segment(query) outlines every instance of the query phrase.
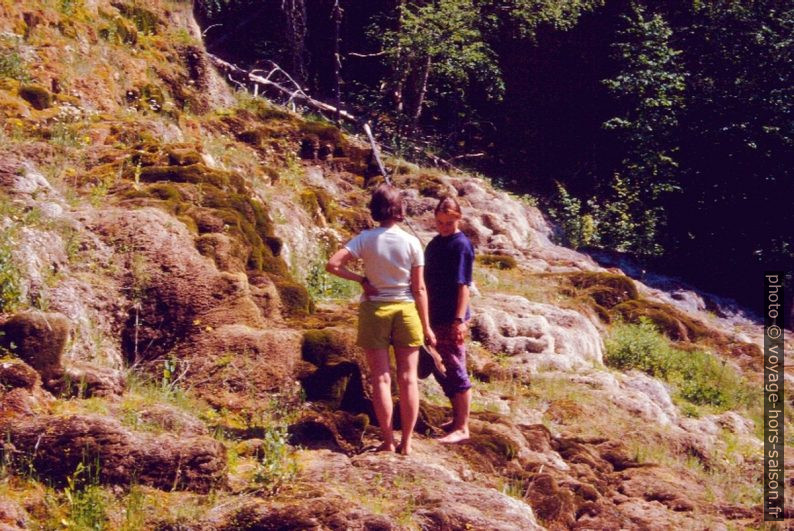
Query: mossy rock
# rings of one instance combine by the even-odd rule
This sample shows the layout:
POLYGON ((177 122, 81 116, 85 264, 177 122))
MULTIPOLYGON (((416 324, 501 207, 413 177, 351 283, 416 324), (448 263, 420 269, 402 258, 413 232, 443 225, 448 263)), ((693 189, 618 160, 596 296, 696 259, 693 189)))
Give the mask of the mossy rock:
POLYGON ((669 338, 675 341, 695 341, 699 339, 710 338, 716 335, 709 328, 678 310, 668 305, 642 299, 625 301, 611 310, 629 323, 639 323, 641 318, 645 317, 655 324, 660 331, 669 338))
POLYGON ((154 35, 158 33, 158 26, 163 26, 165 25, 158 15, 151 11, 140 6, 127 4, 120 2, 112 2, 112 5, 118 9, 123 16, 131 20, 135 25, 138 31, 144 34, 150 35, 154 35))
POLYGON ((314 302, 305 287, 293 281, 284 279, 274 279, 274 283, 278 291, 282 304, 282 312, 286 315, 292 317, 309 315, 314 312, 315 307, 314 302))
POLYGON ((446 191, 444 184, 440 181, 439 177, 431 174, 423 173, 417 177, 413 185, 419 192, 423 196, 427 197, 440 198, 445 195, 446 191))
POLYGON ((334 146, 343 144, 343 139, 341 131, 336 127, 330 124, 318 121, 313 121, 305 120, 300 123, 299 128, 300 132, 305 136, 312 135, 316 136, 320 143, 326 143, 331 144, 334 146))
POLYGON ((361 412, 362 408, 366 408, 365 394, 361 376, 361 370, 357 363, 350 361, 343 361, 324 365, 300 381, 306 393, 307 399, 314 402, 322 402, 334 410, 340 409, 350 411, 361 412))
POLYGON ((368 213, 361 210, 351 209, 335 209, 335 220, 350 232, 355 233, 361 232, 363 230, 373 227, 373 223, 368 213))
POLYGON ((476 261, 481 264, 489 267, 493 267, 502 270, 515 269, 518 265, 516 260, 514 257, 505 255, 483 254, 476 256, 476 261))
POLYGON ((333 222, 335 218, 333 208, 333 203, 330 195, 324 190, 319 188, 305 189, 300 194, 300 201, 305 210, 313 217, 314 221, 319 221, 318 214, 322 216, 327 222, 333 222))
POLYGON ((32 84, 21 85, 18 93, 21 98, 28 102, 31 106, 37 110, 42 110, 48 108, 52 105, 52 94, 45 88, 39 85, 32 84))
POLYGON ((169 159, 169 164, 179 166, 187 166, 200 163, 202 162, 202 158, 200 154, 193 149, 187 148, 169 148, 167 152, 169 159))
POLYGON ((369 416, 363 413, 355 415, 343 411, 325 412, 310 412, 306 414, 297 422, 289 427, 290 443, 308 448, 322 448, 329 440, 334 442, 338 448, 349 455, 353 455, 360 452, 363 442, 363 435, 369 424, 369 416))
POLYGON ((187 215, 178 215, 177 219, 185 225, 191 233, 195 235, 199 235, 199 231, 198 226, 195 220, 191 216, 187 215))
POLYGON ((581 272, 563 275, 571 285, 580 290, 585 290, 595 303, 609 310, 617 305, 630 300, 635 300, 639 298, 637 287, 629 277, 617 274, 597 272, 581 272))
POLYGON ((313 188, 312 190, 314 193, 318 204, 324 216, 328 222, 333 222, 335 218, 334 213, 334 202, 332 196, 328 192, 321 188, 313 188))
POLYGON ((503 435, 486 428, 479 432, 472 433, 468 445, 475 449, 479 454, 486 458, 492 463, 502 466, 517 456, 519 451, 518 446, 511 440, 503 435))
POLYGON ((147 187, 147 191, 151 194, 152 197, 167 201, 179 202, 183 201, 182 194, 177 186, 169 183, 155 183, 147 187))
POLYGON ((185 166, 151 166, 141 168, 140 176, 140 180, 145 182, 166 181, 197 184, 206 183, 221 188, 229 185, 229 173, 209 169, 204 164, 198 163, 185 166))
POLYGON ((99 36, 103 39, 114 44, 135 46, 138 41, 138 31, 135 26, 126 21, 120 17, 116 17, 111 21, 109 26, 104 27, 99 30, 99 36))
POLYGON ((158 113, 162 109, 166 99, 164 92, 159 86, 149 83, 140 88, 139 108, 143 109, 147 108, 158 113))
POLYGON ((337 330, 333 329, 314 329, 304 331, 301 349, 303 359, 319 367, 327 364, 341 361, 351 358, 351 353, 352 345, 349 337, 337 330))
POLYGON ((63 359, 64 353, 71 328, 70 322, 67 317, 59 313, 45 313, 37 311, 21 312, 13 316, 0 326, 0 348, 11 352, 39 372, 45 384, 51 379, 59 377, 63 374, 63 359))

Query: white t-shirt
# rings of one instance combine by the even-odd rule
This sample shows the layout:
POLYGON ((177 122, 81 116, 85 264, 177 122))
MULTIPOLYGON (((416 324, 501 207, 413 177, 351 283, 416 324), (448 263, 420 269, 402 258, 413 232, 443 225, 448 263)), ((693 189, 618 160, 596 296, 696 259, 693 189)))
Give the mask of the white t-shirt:
POLYGON ((344 246, 355 257, 363 260, 365 273, 368 280, 378 291, 378 295, 370 296, 367 300, 380 301, 413 301, 410 285, 411 267, 424 266, 424 254, 418 238, 407 233, 396 224, 388 228, 379 227, 374 229, 364 230, 344 246))

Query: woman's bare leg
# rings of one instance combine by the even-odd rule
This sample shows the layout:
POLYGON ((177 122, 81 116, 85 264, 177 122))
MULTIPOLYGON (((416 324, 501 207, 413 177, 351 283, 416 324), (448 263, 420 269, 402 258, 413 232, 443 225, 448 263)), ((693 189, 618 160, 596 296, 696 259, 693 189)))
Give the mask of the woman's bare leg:
POLYGON ((419 396, 417 370, 419 355, 419 349, 415 347, 395 347, 400 401, 400 408, 402 432, 402 439, 400 445, 400 452, 405 455, 410 454, 413 431, 418 417, 419 405, 419 396))
POLYGON ((389 360, 389 349, 365 349, 370 372, 370 380, 373 396, 373 404, 383 439, 383 443, 378 450, 395 451, 395 445, 392 424, 393 404, 391 394, 391 386, 389 360))

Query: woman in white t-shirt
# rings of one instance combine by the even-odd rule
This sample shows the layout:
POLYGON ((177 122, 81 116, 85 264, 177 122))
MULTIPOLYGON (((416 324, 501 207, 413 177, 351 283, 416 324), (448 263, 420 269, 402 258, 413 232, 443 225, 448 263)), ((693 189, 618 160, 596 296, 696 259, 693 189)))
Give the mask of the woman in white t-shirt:
POLYGON ((326 271, 343 278, 361 283, 364 292, 359 309, 357 344, 365 350, 369 367, 375 412, 384 441, 378 450, 399 452, 406 455, 411 452, 411 439, 418 415, 419 404, 417 369, 419 348, 425 341, 434 346, 435 337, 429 325, 427 295, 423 277, 424 254, 419 240, 399 227, 398 223, 404 220, 404 207, 400 191, 384 183, 374 190, 369 207, 373 218, 380 227, 363 231, 330 258, 326 267, 326 271), (389 345, 394 347, 397 368, 402 436, 399 447, 395 445, 392 423, 393 406, 389 365, 389 345), (354 258, 363 260, 365 275, 360 275, 349 270, 345 265, 354 258))

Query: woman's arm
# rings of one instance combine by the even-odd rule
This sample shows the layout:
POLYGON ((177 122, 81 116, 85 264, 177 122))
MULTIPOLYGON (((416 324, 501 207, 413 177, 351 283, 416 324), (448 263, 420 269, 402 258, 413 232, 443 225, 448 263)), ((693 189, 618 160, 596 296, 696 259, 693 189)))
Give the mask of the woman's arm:
POLYGON ((346 248, 342 248, 330 257, 326 265, 326 271, 342 278, 360 283, 366 295, 375 295, 378 293, 376 288, 369 283, 366 277, 349 270, 345 265, 356 257, 346 248))
POLYGON ((424 280, 424 266, 416 266, 411 268, 411 290, 415 300, 415 304, 420 318, 427 343, 432 346, 436 344, 436 338, 430 326, 429 319, 427 292, 424 280))

